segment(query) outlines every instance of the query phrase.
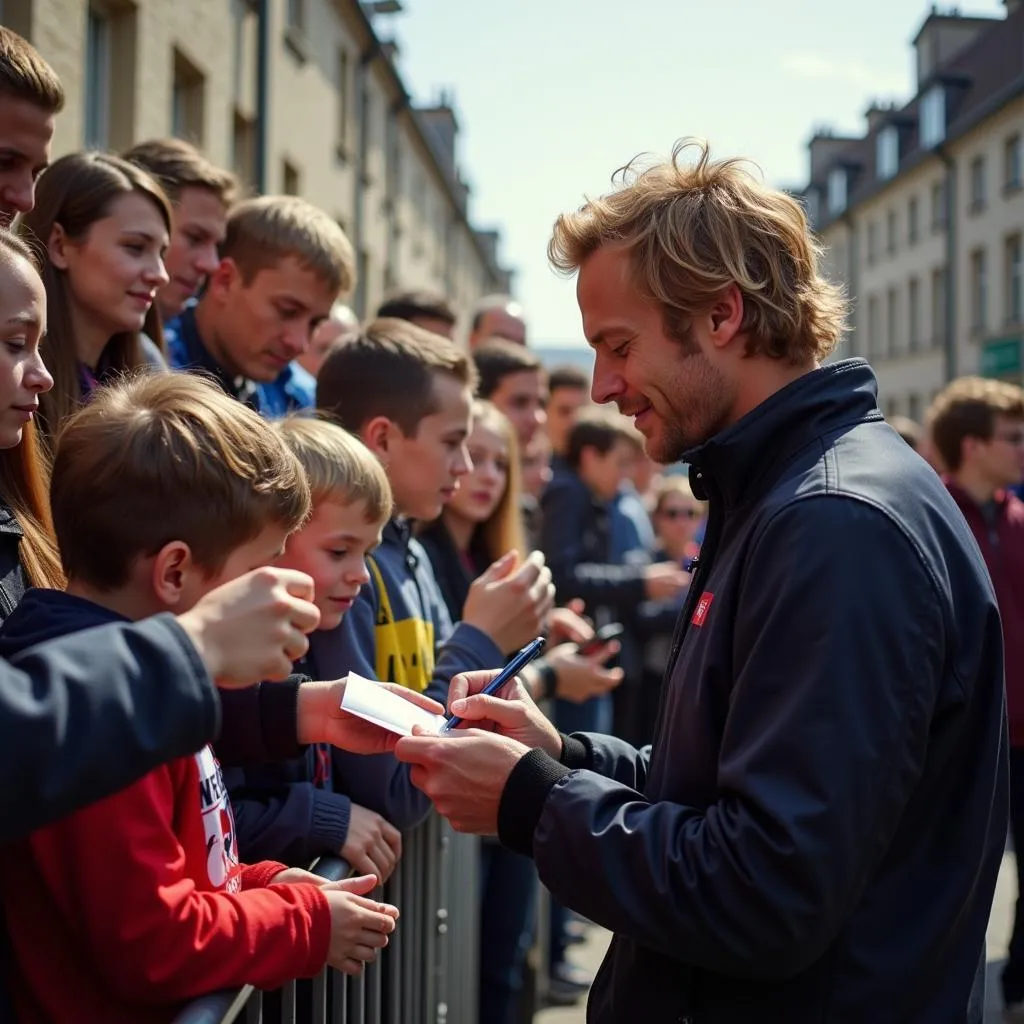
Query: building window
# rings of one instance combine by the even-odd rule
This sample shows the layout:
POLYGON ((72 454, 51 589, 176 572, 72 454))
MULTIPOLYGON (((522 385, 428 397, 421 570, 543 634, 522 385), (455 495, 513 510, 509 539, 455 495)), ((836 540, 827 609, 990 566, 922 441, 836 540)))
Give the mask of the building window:
POLYGON ((945 180, 940 180, 932 184, 931 191, 931 223, 933 231, 940 231, 945 228, 947 219, 945 180))
POLYGON ((286 28, 297 32, 304 33, 306 28, 306 0, 286 0, 286 28))
POLYGON ((877 224, 873 221, 868 224, 867 235, 867 262, 869 266, 874 264, 877 260, 878 256, 878 231, 877 224))
POLYGON ((1022 188, 1022 171, 1024 171, 1022 156, 1022 142, 1020 134, 1016 134, 1006 140, 1004 150, 1004 186, 1006 191, 1012 191, 1022 188))
POLYGON ((85 43, 83 132, 85 147, 117 151, 130 145, 136 140, 136 123, 135 108, 138 90, 136 86, 137 25, 136 8, 130 3, 107 4, 104 0, 93 0, 88 6, 85 43))
POLYGON ((975 332, 981 332, 985 329, 987 306, 987 281, 985 252, 982 248, 973 252, 970 257, 970 301, 971 329, 975 332))
POLYGON ((945 339, 947 315, 946 286, 946 272, 944 267, 933 270, 931 281, 932 344, 937 348, 941 347, 945 339))
POLYGON ((338 134, 337 142, 340 151, 344 151, 347 147, 349 136, 349 108, 351 100, 349 82, 350 84, 350 68, 348 51, 342 47, 338 52, 336 93, 338 108, 337 130, 338 134))
POLYGON ((923 148, 932 148, 944 140, 946 132, 946 113, 945 92, 942 85, 935 85, 923 97, 920 108, 920 140, 923 148))
POLYGON ((898 294, 895 288, 891 288, 887 291, 886 300, 886 354, 891 357, 897 355, 899 348, 898 327, 899 323, 898 294))
POLYGON ((986 200, 986 172, 984 156, 978 156, 970 164, 970 211, 977 212, 984 209, 986 200))
POLYGON ((203 143, 205 84, 203 73, 185 57, 176 47, 173 52, 172 125, 172 135, 190 141, 201 147, 203 143))
POLYGON ((919 238, 919 204, 917 196, 910 197, 908 205, 908 244, 912 245, 916 244, 919 238))
POLYGON ((231 162, 233 171, 243 185, 252 188, 255 184, 255 121, 245 116, 236 109, 233 116, 232 155, 231 162))
POLYGON ((891 125, 882 129, 876 137, 876 173, 878 178, 885 180, 892 178, 897 174, 899 163, 899 136, 898 129, 891 125))
POLYGON ((895 210, 891 210, 887 213, 886 226, 886 244, 887 252, 890 256, 895 254, 897 245, 897 216, 895 210))
POLYGON ((1007 238, 1005 251, 1006 273, 1006 282, 1005 319, 1008 324, 1019 325, 1024 319, 1024 271, 1022 263, 1022 241, 1020 233, 1007 238))
POLYGON ((85 146, 90 149, 109 149, 110 140, 111 21, 106 13, 91 6, 88 11, 85 68, 85 105, 84 136, 85 146))
POLYGON ((910 351, 914 351, 918 348, 920 340, 920 293, 919 282, 917 278, 911 278, 908 287, 908 346, 910 351))
POLYGON ((877 296, 870 296, 868 300, 868 326, 867 353, 869 360, 878 355, 881 347, 880 340, 880 316, 879 301, 877 296))
POLYGON ((828 179, 828 204, 829 214, 838 215, 846 209, 848 197, 847 193, 848 189, 847 172, 845 168, 837 167, 830 171, 828 179))
POLYGON ((282 190, 285 195, 299 196, 301 192, 300 172, 298 168, 288 160, 284 159, 282 166, 282 190))

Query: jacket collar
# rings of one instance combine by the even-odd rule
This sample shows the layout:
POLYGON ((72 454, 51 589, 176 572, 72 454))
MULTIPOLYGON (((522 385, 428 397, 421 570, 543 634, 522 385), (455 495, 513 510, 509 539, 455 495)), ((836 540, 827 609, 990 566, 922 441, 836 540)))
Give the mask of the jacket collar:
POLYGON ((186 353, 188 365, 203 370, 217 381, 226 393, 259 412, 258 393, 258 385, 243 376, 232 376, 217 360, 206 346, 200 334, 196 318, 197 305, 191 305, 184 310, 178 321, 179 336, 186 353))
POLYGON ((7 534, 15 536, 19 538, 23 536, 23 530, 12 509, 4 503, 0 501, 0 534, 7 534))
POLYGON ((720 497, 727 507, 735 507, 761 495, 780 468, 802 449, 825 434, 866 421, 884 419, 877 406, 877 382, 868 364, 859 358, 825 365, 802 376, 771 396, 738 421, 683 455, 683 461, 691 465, 690 480, 701 498, 720 497))
POLYGON ((404 517, 394 516, 388 522, 382 530, 382 542, 398 545, 403 551, 408 548, 412 533, 412 526, 411 521, 404 517))

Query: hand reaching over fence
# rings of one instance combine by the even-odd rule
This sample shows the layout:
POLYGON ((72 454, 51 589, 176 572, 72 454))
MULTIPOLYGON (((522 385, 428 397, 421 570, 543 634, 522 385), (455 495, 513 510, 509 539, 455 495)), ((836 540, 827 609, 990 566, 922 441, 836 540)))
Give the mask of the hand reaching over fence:
POLYGON ((374 961, 380 949, 387 946, 390 934, 394 931, 399 914, 397 907, 369 899, 365 896, 377 886, 376 876, 371 874, 325 884, 321 890, 329 903, 331 914, 331 930, 327 961, 329 965, 349 975, 361 974, 365 963, 374 961))
POLYGON ((366 808, 353 803, 351 807, 349 824, 346 840, 340 851, 341 856, 357 871, 374 875, 380 884, 386 882, 394 870, 401 855, 402 843, 400 832, 380 815, 366 808))

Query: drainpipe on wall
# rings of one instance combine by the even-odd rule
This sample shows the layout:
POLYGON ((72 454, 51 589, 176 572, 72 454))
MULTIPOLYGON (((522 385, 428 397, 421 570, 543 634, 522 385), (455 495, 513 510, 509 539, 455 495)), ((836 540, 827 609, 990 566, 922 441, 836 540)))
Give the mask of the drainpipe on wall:
POLYGON ((270 87, 269 60, 270 52, 271 19, 270 0, 258 0, 257 13, 256 92, 256 115, 255 162, 254 174, 256 188, 259 194, 267 193, 269 186, 268 174, 270 87))
POLYGON ((369 138, 367 77, 372 63, 380 52, 380 43, 375 37, 367 50, 362 53, 355 70, 355 108, 359 121, 353 180, 354 193, 353 200, 353 225, 352 240, 357 256, 358 273, 355 292, 353 298, 356 313, 361 319, 365 317, 367 296, 364 252, 365 248, 365 213, 364 209, 365 179, 367 171, 369 138))
POLYGON ((387 271, 394 282, 398 280, 395 272, 398 247, 398 225, 400 186, 394 160, 401 146, 401 130, 400 119, 404 110, 408 107, 408 98, 403 96, 389 108, 386 135, 386 149, 388 164, 388 171, 385 179, 388 216, 385 258, 387 271))
POLYGON ((957 340, 957 284, 958 278, 957 251, 957 181, 956 164, 943 145, 935 149, 946 168, 945 197, 946 213, 946 327, 944 340, 944 362, 945 384, 953 381, 958 375, 957 340))

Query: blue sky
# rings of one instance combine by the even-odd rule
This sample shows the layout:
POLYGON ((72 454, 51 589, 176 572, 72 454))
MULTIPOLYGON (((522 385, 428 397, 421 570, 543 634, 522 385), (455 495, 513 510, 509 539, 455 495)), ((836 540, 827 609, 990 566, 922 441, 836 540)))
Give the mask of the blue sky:
MULTIPOLYGON (((806 173, 806 142, 816 125, 858 132, 870 99, 907 99, 913 92, 912 40, 930 5, 923 0, 773 0, 772 4, 753 0, 485 0, 404 0, 405 13, 376 21, 383 36, 396 35, 401 49, 399 64, 412 94, 421 102, 433 101, 442 87, 452 89, 461 129, 459 158, 472 188, 471 215, 479 225, 500 225, 504 235, 503 257, 518 269, 517 294, 527 308, 532 342, 560 344, 582 341, 573 283, 552 273, 544 251, 556 214, 579 205, 584 194, 606 192, 612 172, 639 152, 668 153, 675 139, 688 134, 708 138, 715 154, 751 156, 774 184, 802 183, 806 173)), ((963 13, 1002 14, 1002 0, 975 0, 963 13)))

